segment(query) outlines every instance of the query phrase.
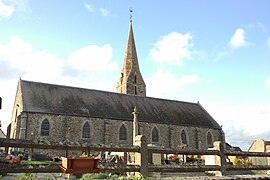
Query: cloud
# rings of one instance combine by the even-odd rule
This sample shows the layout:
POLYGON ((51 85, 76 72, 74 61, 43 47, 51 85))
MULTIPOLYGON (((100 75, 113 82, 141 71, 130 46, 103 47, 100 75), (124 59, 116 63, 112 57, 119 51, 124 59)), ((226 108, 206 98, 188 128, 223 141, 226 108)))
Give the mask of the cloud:
POLYGON ((214 119, 218 121, 220 125, 223 125, 223 129, 225 132, 227 142, 228 140, 234 147, 235 145, 247 148, 250 144, 252 140, 262 137, 265 133, 269 133, 269 127, 264 125, 269 123, 268 122, 270 118, 270 104, 255 104, 251 102, 250 104, 232 103, 233 104, 222 102, 205 102, 204 106, 214 119))
POLYGON ((234 49, 246 46, 249 44, 245 39, 245 32, 242 28, 238 28, 235 32, 231 38, 229 43, 230 47, 234 49))
POLYGON ((116 82, 113 81, 115 77, 113 76, 117 67, 116 63, 112 60, 112 56, 113 50, 111 45, 107 44, 100 47, 95 45, 89 45, 73 51, 69 53, 66 59, 59 58, 58 56, 45 50, 36 50, 32 44, 17 36, 12 36, 9 42, 4 44, 0 42, 0 79, 1 83, 0 84, 1 96, 4 102, 1 112, 1 119, 4 131, 9 123, 18 80, 20 77, 25 80, 35 81, 48 83, 59 84, 88 88, 99 89, 111 91, 115 90, 116 82))
POLYGON ((256 28, 264 32, 268 31, 267 30, 266 26, 262 23, 260 22, 258 22, 254 24, 251 23, 246 26, 248 28, 252 29, 256 28))
MULTIPOLYGON (((252 45, 252 43, 247 41, 246 40, 245 34, 245 30, 241 28, 237 28, 239 29, 236 29, 229 42, 228 45, 218 52, 216 54, 216 58, 215 56, 214 61, 217 61, 221 59, 231 55, 234 51, 235 50, 239 48, 247 46, 252 45)), ((249 26, 251 26, 250 24, 249 26)))
POLYGON ((8 18, 14 13, 15 9, 14 7, 10 6, 7 5, 2 2, 2 0, 0 0, 0 20, 2 19, 6 19, 8 18))
POLYGON ((268 86, 270 89, 270 76, 265 82, 266 86, 268 86))
POLYGON ((268 37, 267 42, 267 46, 270 50, 270 37, 268 37))
POLYGON ((10 43, 4 45, 0 45, 0 65, 4 64, 7 67, 9 67, 9 71, 6 70, 4 75, 9 77, 9 74, 13 74, 13 76, 23 76, 26 78, 37 79, 53 79, 53 77, 58 76, 61 72, 62 64, 61 60, 54 55, 49 53, 45 51, 35 51, 30 43, 26 42, 17 36, 12 36, 10 43), (14 74, 11 72, 17 72, 14 74))
POLYGON ((66 78, 66 76, 69 76, 68 72, 73 72, 72 76, 85 76, 85 72, 88 71, 88 77, 91 75, 95 76, 93 72, 103 72, 113 71, 117 69, 117 64, 112 61, 112 56, 113 48, 108 44, 104 45, 101 47, 94 45, 90 45, 81 48, 69 53, 68 58, 66 59, 62 59, 51 53, 46 51, 39 51, 35 50, 31 43, 25 41, 17 36, 13 36, 8 44, 0 44, 0 66, 5 67, 1 74, 0 78, 11 78, 20 76, 25 79, 36 81, 51 82, 55 83, 61 79, 66 78))
MULTIPOLYGON (((111 15, 110 11, 104 8, 100 8, 99 7, 98 12, 102 15, 100 16, 107 17, 111 15)), ((92 5, 88 3, 87 4, 85 1, 84 6, 88 12, 93 13, 97 12, 96 11, 96 8, 92 5)))
POLYGON ((146 79, 146 83, 148 88, 146 93, 150 96, 157 97, 164 97, 168 98, 174 93, 181 91, 188 86, 192 85, 199 82, 200 79, 198 75, 196 74, 185 75, 180 77, 176 77, 173 73, 159 69, 158 69, 153 76, 150 77, 146 79))
POLYGON ((150 52, 150 57, 155 61, 163 63, 169 63, 179 65, 181 65, 183 60, 191 57, 192 53, 190 49, 192 45, 190 41, 192 40, 192 35, 189 33, 183 34, 175 32, 173 32, 163 37, 157 42, 154 45, 150 52))
POLYGON ((84 3, 84 4, 84 5, 87 11, 93 13, 97 10, 90 4, 86 3, 84 3))
POLYGON ((100 8, 99 11, 100 11, 102 16, 105 17, 110 16, 110 11, 108 11, 108 10, 104 8, 100 8))
POLYGON ((90 45, 79 49, 69 54, 68 61, 72 67, 78 70, 87 71, 94 71, 115 70, 117 69, 117 65, 115 62, 111 62, 112 55, 113 51, 112 47, 108 44, 99 47, 95 45, 90 45))

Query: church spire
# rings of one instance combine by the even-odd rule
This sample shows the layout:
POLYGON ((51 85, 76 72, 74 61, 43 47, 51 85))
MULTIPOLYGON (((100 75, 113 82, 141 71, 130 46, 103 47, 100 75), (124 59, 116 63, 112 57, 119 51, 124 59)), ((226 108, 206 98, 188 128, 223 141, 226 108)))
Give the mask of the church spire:
MULTIPOLYGON (((146 86, 140 72, 137 55, 134 37, 132 23, 132 14, 131 13, 130 15, 130 22, 127 41, 125 54, 124 58, 124 62, 122 70, 119 81, 118 82, 117 88, 117 92, 122 93, 129 94, 133 94, 137 95, 146 96, 146 86)), ((130 14, 132 11, 133 10, 130 10, 130 14)))

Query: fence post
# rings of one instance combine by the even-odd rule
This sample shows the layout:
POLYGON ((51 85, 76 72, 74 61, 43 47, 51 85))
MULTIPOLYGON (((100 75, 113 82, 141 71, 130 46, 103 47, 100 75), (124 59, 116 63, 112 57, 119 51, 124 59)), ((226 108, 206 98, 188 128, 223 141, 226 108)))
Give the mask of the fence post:
POLYGON ((221 175, 225 175, 226 171, 226 163, 225 148, 225 134, 223 130, 221 130, 221 141, 219 147, 220 145, 219 151, 220 149, 220 157, 221 165, 220 163, 221 169, 221 175))
POLYGON ((217 176, 221 176, 225 175, 226 169, 226 163, 225 150, 224 143, 221 143, 224 141, 216 141, 213 143, 214 149, 219 151, 219 157, 215 158, 215 165, 219 165, 220 167, 220 171, 216 171, 215 174, 217 176))
POLYGON ((148 175, 148 152, 146 140, 146 137, 142 135, 137 135, 135 138, 134 146, 135 145, 140 147, 139 153, 135 153, 135 164, 141 165, 140 166, 140 172, 142 176, 147 177, 148 175))

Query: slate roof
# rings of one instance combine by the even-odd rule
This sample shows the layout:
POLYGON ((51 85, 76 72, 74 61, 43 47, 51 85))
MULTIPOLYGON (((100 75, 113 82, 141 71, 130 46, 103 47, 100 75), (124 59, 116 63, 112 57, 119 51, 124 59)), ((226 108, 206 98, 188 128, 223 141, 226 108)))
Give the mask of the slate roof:
POLYGON ((20 80, 21 84, 23 99, 23 110, 29 112, 50 113, 57 114, 81 116, 126 120, 132 121, 133 117, 132 113, 135 106, 136 106, 139 112, 138 119, 143 122, 160 123, 204 127, 218 129, 222 129, 219 125, 204 109, 199 103, 193 103, 170 100, 147 97, 125 94, 116 93, 97 90, 88 89, 65 86, 20 80))

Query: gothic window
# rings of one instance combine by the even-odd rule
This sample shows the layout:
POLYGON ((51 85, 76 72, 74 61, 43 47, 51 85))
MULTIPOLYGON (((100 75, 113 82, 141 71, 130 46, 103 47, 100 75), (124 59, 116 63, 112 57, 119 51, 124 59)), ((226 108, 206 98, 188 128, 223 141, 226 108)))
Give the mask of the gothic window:
POLYGON ((181 143, 183 144, 187 144, 187 135, 185 130, 183 129, 181 132, 181 136, 180 134, 181 138, 181 143))
POLYGON ((135 85, 137 82, 137 77, 135 73, 134 80, 135 85))
POLYGON ((46 119, 42 121, 41 126, 41 136, 49 136, 49 132, 50 126, 49 121, 46 119))
POLYGON ((127 131, 125 125, 123 125, 120 127, 119 134, 119 140, 126 140, 127 138, 127 131))
POLYGON ((159 142, 159 133, 157 128, 155 126, 152 130, 152 142, 159 142))
POLYGON ((83 124, 82 138, 90 138, 90 126, 88 122, 85 122, 84 126, 83 124))
POLYGON ((207 145, 208 149, 209 147, 213 147, 213 137, 210 131, 209 133, 208 131, 207 136, 207 145))
POLYGON ((134 94, 137 95, 137 88, 138 87, 134 86, 134 94))

